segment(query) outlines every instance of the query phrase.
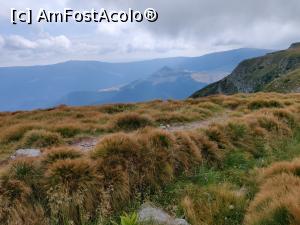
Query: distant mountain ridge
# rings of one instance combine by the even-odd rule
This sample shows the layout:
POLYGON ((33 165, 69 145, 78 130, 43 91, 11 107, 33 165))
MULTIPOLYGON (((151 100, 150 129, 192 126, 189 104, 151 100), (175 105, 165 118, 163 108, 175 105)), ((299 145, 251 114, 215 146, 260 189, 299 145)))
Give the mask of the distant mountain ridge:
POLYGON ((192 97, 198 97, 219 94, 232 94, 240 92, 245 93, 250 93, 262 91, 273 92, 281 92, 285 93, 292 92, 300 92, 300 43, 294 43, 288 49, 268 54, 264 56, 243 61, 237 67, 230 75, 219 81, 209 85, 193 94, 192 97))
POLYGON ((149 77, 144 79, 134 81, 122 87, 110 90, 100 90, 96 92, 75 92, 63 97, 57 104, 64 104, 76 106, 109 103, 113 103, 138 102, 147 101, 155 99, 159 99, 163 100, 170 99, 182 99, 186 98, 194 91, 198 90, 198 89, 207 85, 207 83, 201 81, 201 75, 198 74, 197 79, 195 77, 193 72, 187 71, 175 70, 168 67, 163 67, 162 69, 153 74, 149 77))
POLYGON ((245 59, 265 54, 271 51, 260 49, 238 49, 234 50, 214 53, 198 57, 183 57, 158 59, 126 63, 109 63, 93 61, 70 61, 53 65, 21 67, 4 67, 0 68, 0 111, 30 110, 31 109, 51 107, 64 96, 76 92, 95 92, 100 89, 104 89, 127 84, 136 80, 142 80, 159 70, 165 66, 178 70, 184 70, 202 73, 208 76, 222 75, 223 76, 231 72, 234 67, 240 62, 245 59))

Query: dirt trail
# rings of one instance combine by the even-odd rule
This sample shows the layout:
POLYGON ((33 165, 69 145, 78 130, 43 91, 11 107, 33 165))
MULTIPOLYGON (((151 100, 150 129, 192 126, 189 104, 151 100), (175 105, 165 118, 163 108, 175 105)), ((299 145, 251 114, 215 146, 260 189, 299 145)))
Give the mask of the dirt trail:
POLYGON ((71 143, 71 147, 73 147, 80 150, 81 151, 86 152, 91 150, 92 149, 99 143, 103 136, 100 136, 96 137, 92 137, 83 139, 72 144, 71 143))
POLYGON ((222 123, 222 122, 227 120, 228 119, 228 115, 227 114, 223 114, 221 115, 216 117, 210 118, 206 120, 190 122, 191 123, 178 124, 174 124, 169 126, 164 129, 167 130, 171 132, 180 131, 194 130, 196 129, 205 128, 209 126, 214 123, 222 123))
MULTIPOLYGON (((203 128, 205 128, 214 123, 220 123, 227 120, 228 118, 228 113, 224 113, 224 114, 203 120, 180 124, 165 125, 161 125, 159 128, 172 132, 181 131, 193 130, 203 128)), ((72 144, 70 145, 84 152, 87 152, 93 149, 101 140, 105 135, 102 135, 102 136, 87 138, 81 140, 72 144)))

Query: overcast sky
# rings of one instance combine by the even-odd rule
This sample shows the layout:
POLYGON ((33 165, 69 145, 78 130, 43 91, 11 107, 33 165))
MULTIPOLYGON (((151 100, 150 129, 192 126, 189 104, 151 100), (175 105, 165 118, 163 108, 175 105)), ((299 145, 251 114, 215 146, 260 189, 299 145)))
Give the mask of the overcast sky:
POLYGON ((300 0, 294 0, 151 0, 42 0, 0 0, 0 66, 47 64, 70 60, 95 60, 117 62, 140 60, 160 57, 189 56, 196 56, 211 52, 243 47, 249 47, 271 49, 281 49, 286 48, 293 42, 300 41, 300 0), (48 10, 63 11, 65 7, 77 10, 85 10, 105 8, 113 10, 128 10, 128 8, 143 10, 150 7, 156 9, 159 15, 158 21, 154 23, 145 22, 141 23, 101 23, 79 24, 72 23, 66 24, 38 24, 28 25, 24 24, 12 25, 10 21, 10 8, 22 10, 29 7, 36 13, 41 7, 48 10))

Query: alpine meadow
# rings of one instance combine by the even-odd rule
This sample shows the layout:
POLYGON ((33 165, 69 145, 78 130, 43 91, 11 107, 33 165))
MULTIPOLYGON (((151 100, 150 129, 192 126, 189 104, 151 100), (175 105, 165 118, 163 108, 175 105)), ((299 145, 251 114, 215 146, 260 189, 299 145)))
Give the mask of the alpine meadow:
POLYGON ((49 1, 19 0, 12 1, 0 0, 0 225, 300 225, 300 0, 225 0, 166 0, 162 1, 126 0, 53 0, 49 1))

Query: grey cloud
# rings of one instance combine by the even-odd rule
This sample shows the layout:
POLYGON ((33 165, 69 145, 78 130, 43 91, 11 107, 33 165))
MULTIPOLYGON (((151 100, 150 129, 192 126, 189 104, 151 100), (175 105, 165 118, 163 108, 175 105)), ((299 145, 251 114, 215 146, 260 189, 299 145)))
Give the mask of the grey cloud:
POLYGON ((0 49, 4 46, 5 42, 4 38, 0 35, 0 49))
POLYGON ((71 42, 66 36, 62 35, 58 36, 54 36, 46 35, 45 37, 36 39, 37 40, 30 40, 25 38, 25 37, 18 35, 11 35, 7 37, 4 39, 3 37, 4 46, 9 49, 18 50, 35 50, 35 51, 39 50, 43 50, 52 51, 58 49, 63 49, 61 50, 67 49, 71 47, 71 42))
POLYGON ((25 49, 34 49, 38 46, 37 45, 36 43, 25 38, 21 36, 17 35, 14 35, 7 37, 5 43, 7 44, 4 46, 10 49, 20 50, 25 49))
POLYGON ((154 23, 114 24, 55 24, 13 27, 8 25, 4 26, 6 30, 0 30, 4 40, 0 41, 5 48, 6 54, 2 53, 0 65, 3 65, 5 60, 9 62, 13 59, 15 64, 22 62, 25 57, 30 65, 30 60, 43 63, 51 62, 57 60, 80 59, 92 59, 108 61, 123 61, 159 57, 176 56, 180 55, 191 56, 203 54, 208 52, 241 47, 252 47, 278 49, 287 47, 290 43, 300 40, 300 0, 228 0, 224 1, 218 0, 151 0, 112 0, 108 1, 100 0, 91 0, 87 1, 79 0, 56 0, 38 3, 33 0, 26 0, 13 3, 1 0, 4 6, 0 10, 0 22, 7 21, 4 16, 9 7, 24 8, 29 7, 34 9, 45 8, 56 10, 61 10, 65 7, 70 7, 76 9, 106 8, 116 10, 125 10, 129 8, 143 10, 149 7, 155 8, 159 14, 159 20, 154 23))

